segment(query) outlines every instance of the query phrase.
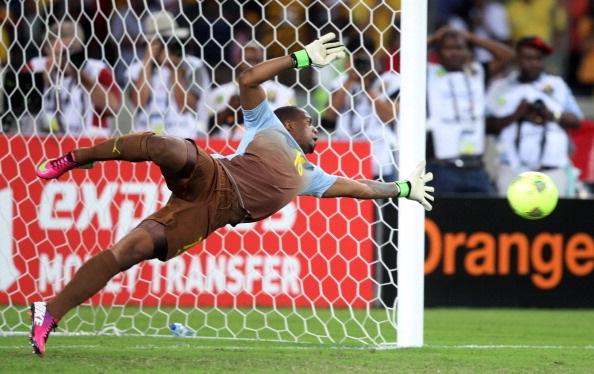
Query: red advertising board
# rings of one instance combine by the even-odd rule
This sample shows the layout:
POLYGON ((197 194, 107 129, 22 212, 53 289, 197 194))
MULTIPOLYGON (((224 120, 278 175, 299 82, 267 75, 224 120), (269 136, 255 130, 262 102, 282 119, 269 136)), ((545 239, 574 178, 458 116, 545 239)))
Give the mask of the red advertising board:
MULTIPOLYGON (((168 262, 148 261, 116 276, 101 293, 90 300, 96 304, 125 304, 199 306, 217 305, 221 306, 264 305, 291 306, 327 305, 365 307, 373 297, 372 264, 374 258, 370 223, 373 216, 373 204, 369 201, 300 197, 270 218, 260 222, 223 228, 183 255, 168 262)), ((109 247, 138 224, 146 216, 163 205, 170 193, 161 178, 159 168, 150 163, 107 162, 98 164, 92 170, 75 170, 58 180, 40 181, 33 172, 35 166, 47 157, 54 157, 76 147, 86 146, 97 140, 47 137, 0 136, 0 149, 6 150, 0 160, 0 259, 3 264, 0 274, 0 303, 25 303, 50 297, 63 288, 86 259, 109 247)), ((369 143, 321 142, 310 160, 329 172, 354 178, 368 178, 371 174, 369 143)), ((230 154, 236 144, 212 140, 197 143, 212 153, 230 154)))
POLYGON ((571 156, 574 164, 580 171, 579 179, 585 182, 592 183, 594 182, 594 120, 588 119, 583 120, 579 129, 574 129, 569 131, 575 149, 571 156))

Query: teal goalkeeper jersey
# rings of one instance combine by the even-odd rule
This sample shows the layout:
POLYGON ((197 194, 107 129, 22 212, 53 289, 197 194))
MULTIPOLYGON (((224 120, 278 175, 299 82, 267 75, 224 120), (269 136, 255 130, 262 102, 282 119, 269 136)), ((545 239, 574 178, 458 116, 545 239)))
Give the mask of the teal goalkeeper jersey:
POLYGON ((213 155, 223 166, 236 187, 242 206, 249 214, 243 222, 251 222, 260 220, 268 217, 281 209, 297 196, 306 195, 321 197, 327 189, 335 183, 337 177, 328 174, 305 158, 303 151, 269 107, 268 102, 264 101, 254 109, 243 111, 246 130, 235 154, 227 156, 213 155))

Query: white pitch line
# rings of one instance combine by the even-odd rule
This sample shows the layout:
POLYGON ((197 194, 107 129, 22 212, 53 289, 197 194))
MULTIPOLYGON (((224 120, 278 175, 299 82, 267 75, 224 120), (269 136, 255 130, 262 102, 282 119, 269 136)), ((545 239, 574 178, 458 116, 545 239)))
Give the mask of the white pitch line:
MULTIPOLYGON (((183 348, 190 347, 193 349, 202 349, 209 350, 213 349, 224 350, 252 350, 254 351, 276 349, 291 350, 308 350, 315 349, 317 350, 327 348, 322 345, 307 346, 283 345, 272 347, 252 346, 248 345, 244 346, 236 346, 214 345, 205 346, 201 345, 197 346, 182 343, 166 346, 159 345, 160 348, 183 348)), ((426 345, 415 349, 429 348, 446 349, 552 349, 558 349, 587 350, 594 349, 594 346, 547 346, 525 345, 458 345, 454 346, 436 345, 426 345)), ((404 349, 394 346, 388 348, 384 346, 350 347, 345 347, 329 346, 330 349, 347 350, 368 350, 377 349, 381 350, 390 349, 404 349)), ((101 345, 68 345, 52 344, 50 348, 59 349, 84 348, 92 349, 102 347, 101 345)), ((6 346, 0 345, 0 349, 13 349, 17 350, 30 348, 27 344, 16 346, 6 346)), ((157 347, 155 345, 147 344, 149 345, 136 345, 127 347, 133 349, 145 349, 157 347)))
POLYGON ((435 348, 458 349, 504 349, 508 348, 517 349, 594 349, 594 346, 549 346, 527 345, 457 345, 453 346, 435 345, 426 345, 423 347, 430 348, 435 348))
MULTIPOLYGON (((50 347, 55 348, 67 349, 78 348, 98 348, 102 346, 98 345, 53 345, 50 347)), ((15 349, 17 350, 22 349, 26 349, 31 350, 31 346, 28 344, 23 344, 25 345, 17 346, 4 346, 0 345, 0 349, 15 349)))
MULTIPOLYGON (((228 342, 233 341, 269 343, 279 344, 274 349, 322 349, 327 346, 323 343, 316 342, 304 343, 295 346, 293 342, 265 339, 234 338, 228 337, 176 337, 169 335, 158 335, 154 336, 131 334, 118 334, 113 337, 139 337, 169 339, 174 339, 177 343, 188 338, 188 342, 202 340, 228 342)), ((452 346, 427 344, 423 346, 414 348, 462 349, 568 349, 583 349, 587 350, 594 349, 593 345, 583 346, 556 346, 548 345, 544 346, 532 345, 454 345, 452 346)), ((395 343, 383 343, 383 344, 360 346, 348 346, 328 345, 328 348, 342 350, 382 350, 407 349, 409 348, 400 347, 395 343)), ((270 349, 270 347, 247 346, 222 346, 193 346, 194 349, 204 349, 259 350, 270 349)), ((60 332, 52 333, 52 336, 107 336, 109 335, 101 331, 98 332, 60 332)), ((28 336, 29 332, 1 332, 0 336, 28 336)), ((87 347, 92 348, 98 346, 94 345, 76 345, 74 346, 55 346, 64 348, 87 347)), ((139 345, 140 349, 152 348, 155 345, 139 345)), ((13 347, 6 347, 0 345, 0 348, 13 349, 23 348, 19 346, 13 347)), ((189 344, 183 344, 180 346, 186 346, 189 344)))

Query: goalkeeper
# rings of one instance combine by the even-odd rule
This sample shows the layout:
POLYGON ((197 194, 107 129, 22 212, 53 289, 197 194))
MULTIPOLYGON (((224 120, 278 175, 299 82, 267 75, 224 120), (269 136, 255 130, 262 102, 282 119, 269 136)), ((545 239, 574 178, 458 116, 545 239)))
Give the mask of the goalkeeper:
POLYGON ((31 342, 34 353, 44 354, 46 342, 50 332, 67 312, 85 301, 102 289, 112 277, 142 261, 155 258, 165 261, 179 255, 203 240, 214 231, 228 224, 258 221, 270 216, 282 208, 298 195, 309 195, 319 197, 346 197, 369 199, 404 197, 418 202, 427 210, 431 209, 433 187, 425 186, 433 178, 431 173, 423 174, 425 162, 421 162, 408 180, 389 183, 370 180, 356 180, 329 175, 306 159, 304 155, 313 152, 317 139, 317 132, 306 110, 291 106, 282 107, 273 112, 269 107, 261 84, 288 69, 327 65, 336 59, 345 57, 344 46, 339 42, 333 42, 335 35, 330 33, 311 43, 304 49, 290 55, 262 62, 243 72, 239 80, 240 100, 247 130, 235 154, 227 157, 208 154, 190 140, 147 132, 125 135, 109 139, 87 148, 76 149, 56 159, 44 161, 35 172, 41 178, 54 180, 73 168, 90 167, 96 161, 119 160, 134 162, 151 161, 158 165, 172 194, 165 206, 148 217, 110 249, 103 251, 91 258, 79 269, 74 277, 54 299, 46 302, 33 302, 31 306, 32 321, 31 342))

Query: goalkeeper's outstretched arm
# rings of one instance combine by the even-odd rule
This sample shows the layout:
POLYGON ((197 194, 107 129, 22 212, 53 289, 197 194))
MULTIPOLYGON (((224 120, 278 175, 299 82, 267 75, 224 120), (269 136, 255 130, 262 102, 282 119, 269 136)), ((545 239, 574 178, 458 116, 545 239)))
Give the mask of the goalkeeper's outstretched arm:
POLYGON ((404 197, 418 202, 428 211, 432 209, 431 201, 435 198, 430 194, 434 192, 434 187, 425 185, 433 179, 432 173, 422 174, 425 167, 425 161, 421 161, 415 170, 407 180, 388 183, 370 180, 355 180, 342 177, 338 177, 337 181, 324 193, 323 197, 347 197, 363 199, 374 199, 400 197, 404 197))
POLYGON ((264 82, 289 69, 306 67, 311 65, 316 66, 324 66, 339 58, 343 58, 346 56, 344 46, 339 42, 333 42, 335 35, 334 33, 328 33, 306 46, 305 49, 298 51, 289 55, 264 61, 242 72, 239 78, 240 103, 243 110, 249 110, 256 107, 267 98, 263 89, 260 85, 264 82))

